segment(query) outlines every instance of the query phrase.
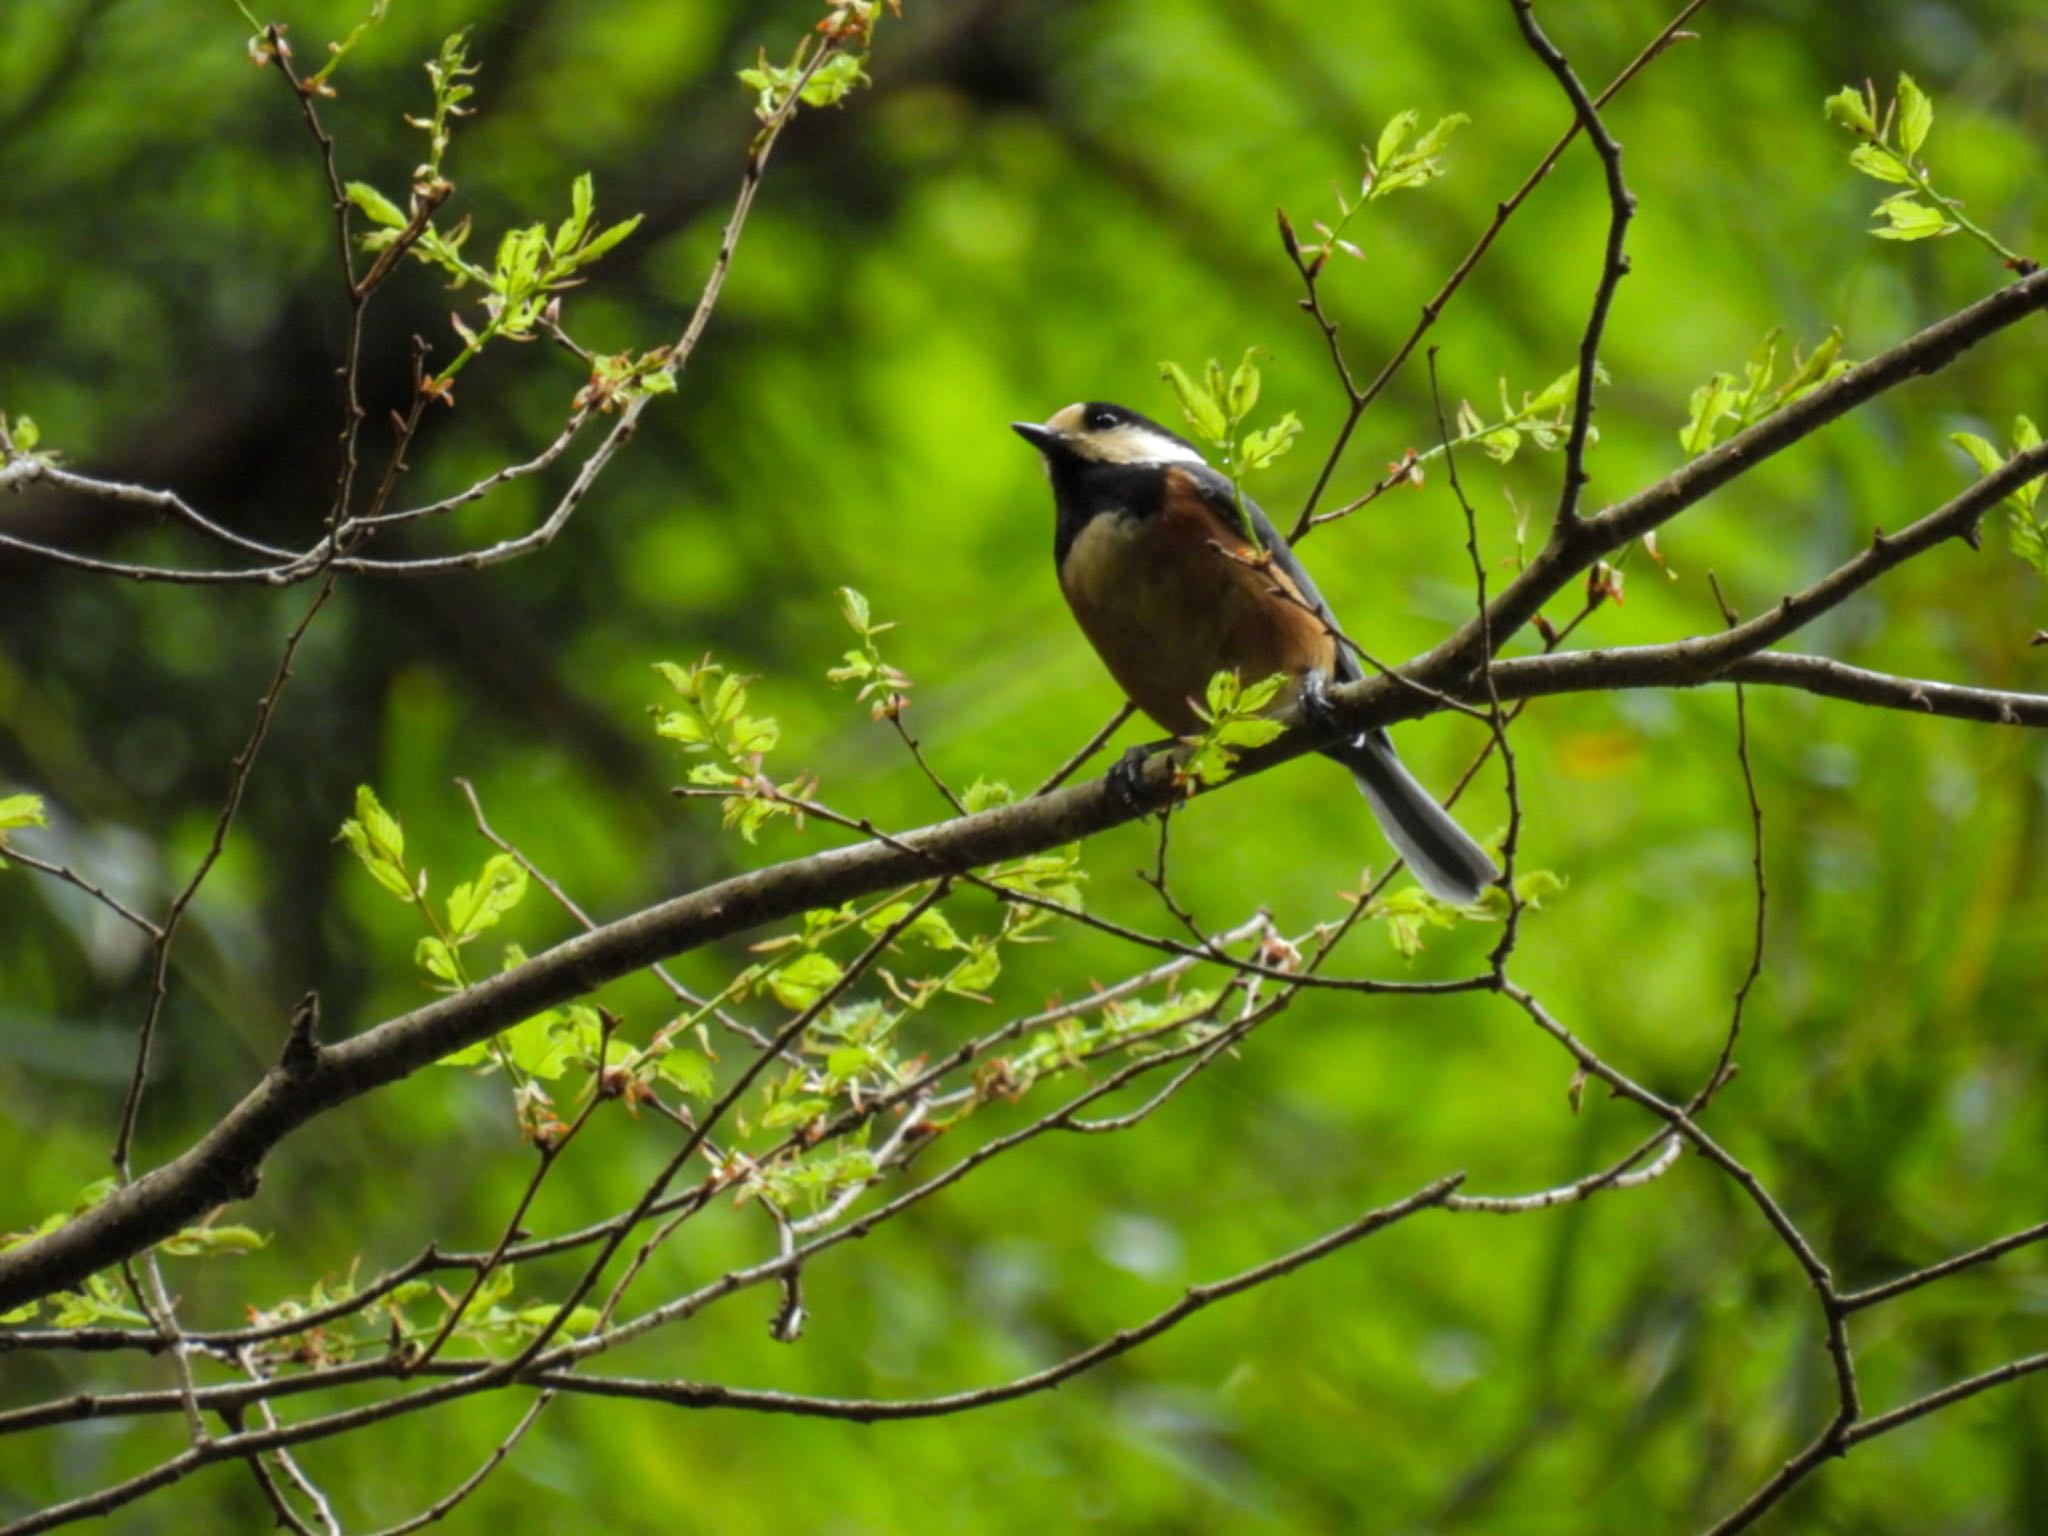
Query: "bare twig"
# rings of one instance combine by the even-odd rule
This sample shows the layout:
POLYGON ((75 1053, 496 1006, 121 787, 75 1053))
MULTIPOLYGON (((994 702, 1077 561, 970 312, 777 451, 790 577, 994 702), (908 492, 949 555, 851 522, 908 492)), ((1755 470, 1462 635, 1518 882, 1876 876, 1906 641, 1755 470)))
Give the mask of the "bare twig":
MULTIPOLYGON (((1492 219, 1462 260, 1423 308, 1413 329, 1369 383, 1361 389, 1352 388, 1347 374, 1345 382, 1350 399, 1349 409, 1288 540, 1295 543, 1308 529, 1318 504, 1362 416, 1410 356, 1518 208, 1555 165, 1582 128, 1576 115, 1574 121, 1513 193, 1497 205, 1492 219)), ((1647 65, 1681 36, 1683 27, 1707 0, 1690 0, 1595 99, 1593 105, 1603 107, 1647 65)))
POLYGON ((1136 706, 1126 700, 1111 717, 1058 768, 1032 792, 1032 798, 1043 796, 1060 786, 1091 759, 1127 720, 1136 713, 1136 706))
POLYGON ((1626 185, 1621 166, 1621 147, 1608 132, 1598 109, 1562 52, 1549 40, 1536 20, 1531 0, 1509 0, 1527 45, 1554 75, 1575 109, 1577 120, 1602 163, 1611 213, 1602 266, 1580 345, 1574 404, 1565 452, 1563 483, 1555 516, 1558 528, 1569 528, 1577 522, 1580 494, 1588 478, 1583 468, 1594 409, 1600 344, 1614 293, 1630 266, 1625 250, 1626 233, 1637 203, 1626 185))

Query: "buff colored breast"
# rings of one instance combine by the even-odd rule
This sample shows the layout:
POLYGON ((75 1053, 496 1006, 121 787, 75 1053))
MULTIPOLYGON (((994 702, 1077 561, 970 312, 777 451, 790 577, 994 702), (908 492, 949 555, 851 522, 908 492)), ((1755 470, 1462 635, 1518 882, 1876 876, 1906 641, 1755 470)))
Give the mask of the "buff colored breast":
MULTIPOLYGON (((1213 546, 1249 555, 1247 548, 1198 497, 1169 495, 1160 510, 1144 519, 1120 512, 1099 513, 1077 535, 1059 572, 1061 586, 1078 623, 1128 698, 1166 730, 1185 735, 1201 727, 1189 701, 1201 699, 1212 675, 1233 668, 1249 682, 1279 672, 1297 680, 1310 667, 1332 670, 1336 644, 1315 614, 1271 590, 1277 585, 1293 594, 1293 583, 1278 569, 1248 567, 1213 546)), ((1292 705, 1296 689, 1290 685, 1274 700, 1274 713, 1292 705)))

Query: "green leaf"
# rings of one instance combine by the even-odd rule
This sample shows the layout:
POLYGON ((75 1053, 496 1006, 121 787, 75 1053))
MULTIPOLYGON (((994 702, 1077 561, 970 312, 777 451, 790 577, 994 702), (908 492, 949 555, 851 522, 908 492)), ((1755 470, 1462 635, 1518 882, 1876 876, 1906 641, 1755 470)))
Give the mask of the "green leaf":
POLYGON ((1852 166, 1866 175, 1883 182, 1902 185, 1911 185, 1913 178, 1905 164, 1890 149, 1875 143, 1863 143, 1852 150, 1848 158, 1852 166))
POLYGON ((1236 711, 1249 713, 1265 709, 1271 704, 1287 680, 1285 675, 1276 673, 1243 687, 1238 693, 1235 704, 1236 711))
POLYGON ((1248 348, 1230 378, 1225 395, 1225 409, 1230 422, 1237 423, 1247 417, 1256 405, 1261 389, 1260 372, 1254 360, 1257 354, 1257 348, 1248 348))
POLYGON ((743 715, 733 722, 728 736, 728 748, 732 755, 739 757, 765 753, 773 749, 779 740, 780 725, 775 719, 766 717, 752 717, 743 715))
MULTIPOLYGON (((588 1335, 596 1330, 601 1320, 601 1310, 593 1306, 583 1305, 571 1309, 562 1323, 560 1333, 572 1336, 588 1335)), ((523 1330, 536 1333, 553 1321, 560 1309, 558 1305, 544 1303, 520 1309, 512 1317, 523 1330)))
POLYGON ((874 1063, 874 1052, 869 1047, 854 1045, 834 1048, 826 1056, 826 1071, 830 1076, 843 1082, 858 1077, 874 1063))
POLYGON ((1223 409, 1211 392, 1195 382, 1175 363, 1165 360, 1161 365, 1162 377, 1173 387, 1185 416, 1204 439, 1215 444, 1225 443, 1228 437, 1228 424, 1223 409))
POLYGON ((1286 727, 1281 722, 1264 718, 1232 720, 1218 728, 1216 740, 1225 746, 1254 747, 1266 744, 1283 733, 1286 727))
POLYGON ((761 1117, 760 1124, 765 1129, 780 1129, 809 1123, 827 1112, 831 1108, 829 1100, 817 1097, 803 1097, 780 1101, 770 1106, 761 1117))
POLYGON ((861 58, 852 54, 842 53, 835 56, 817 70, 802 91, 801 98, 805 106, 820 107, 835 105, 855 88, 869 80, 861 66, 861 58))
POLYGON ((464 985, 460 964, 449 945, 437 936, 424 936, 417 941, 414 953, 415 964, 435 978, 451 986, 464 985))
MULTIPOLYGON (((850 586, 842 586, 838 590, 842 605, 842 612, 850 626, 858 633, 865 636, 871 633, 871 609, 868 599, 858 590, 850 586)), ((849 653, 849 660, 854 659, 859 653, 849 653)))
MULTIPOLYGON (((963 942, 942 909, 933 907, 927 909, 910 922, 902 937, 916 939, 937 950, 951 950, 963 947, 963 942)), ((913 902, 902 901, 889 904, 873 913, 861 923, 862 930, 872 936, 878 935, 900 921, 912 910, 913 902)))
POLYGON ((487 860, 477 880, 457 885, 446 900, 449 931, 458 943, 493 926, 518 905, 527 892, 528 874, 509 854, 499 853, 487 860))
POLYGON ((578 1054, 578 1043, 573 1034, 563 1029, 564 1015, 554 1010, 550 1010, 512 1027, 498 1038, 516 1067, 529 1076, 546 1080, 559 1078, 578 1054))
POLYGON ((1899 130, 1900 143, 1908 157, 1916 155, 1928 136, 1933 116, 1931 99, 1908 74, 1901 73, 1898 80, 1899 130))
POLYGON ((343 821, 338 837, 355 854, 375 880, 398 898, 409 903, 418 900, 418 891, 402 865, 404 841, 399 823, 384 810, 368 785, 358 787, 356 802, 357 816, 343 821))
POLYGON ((391 228, 403 228, 408 222, 407 216, 398 206, 369 184, 358 181, 350 181, 345 188, 348 201, 374 223, 391 228))
POLYGON ((1781 404, 1791 403, 1831 376, 1843 342, 1843 335, 1839 327, 1834 327, 1804 360, 1798 363, 1792 374, 1780 388, 1778 398, 1781 404))
POLYGON ((48 825, 44 801, 38 794, 20 793, 0 797, 0 832, 18 828, 48 825))
POLYGON ((251 1227, 236 1225, 187 1227, 160 1244, 160 1251, 168 1255, 182 1257, 238 1254, 256 1251, 267 1245, 268 1238, 251 1227))
POLYGON ((687 1097, 703 1100, 711 1099, 714 1089, 714 1078, 710 1063, 699 1051, 686 1047, 677 1047, 669 1050, 656 1058, 654 1065, 658 1075, 687 1097))
POLYGON ((1890 199, 1877 209, 1889 221, 1888 226, 1873 229, 1872 233, 1879 238, 1904 241, 1912 241, 1954 233, 1958 226, 1948 221, 1940 210, 1915 201, 1909 195, 1890 199))
POLYGON ((1717 439, 1716 429, 1720 423, 1733 415, 1737 389, 1733 375, 1722 373, 1715 375, 1708 383, 1695 389, 1690 396, 1688 422, 1679 432, 1681 448, 1690 456, 1695 456, 1714 446, 1717 439))
POLYGON ((1469 124, 1471 120, 1468 114, 1457 112, 1441 117, 1417 142, 1410 153, 1417 158, 1426 158, 1439 152, 1459 127, 1469 124))
POLYGON ((1000 975, 1002 959, 999 949, 992 940, 980 939, 975 941, 970 954, 946 979, 945 988, 948 992, 973 995, 986 994, 1000 975))
POLYGON ((361 824, 372 852, 394 864, 403 864, 404 838, 400 823, 384 809, 369 785, 359 785, 356 797, 356 818, 361 824))
POLYGON ((1950 433, 1950 441, 1963 449, 1976 463, 1982 472, 1988 474, 2000 466, 2004 461, 1993 445, 1980 435, 1964 431, 1950 433))
POLYGON ((1559 410, 1575 397, 1578 369, 1573 367, 1525 402, 1522 414, 1528 416, 1559 410))
POLYGON ((1011 787, 1004 781, 992 781, 977 777, 962 794, 963 805, 970 814, 1012 803, 1015 797, 1011 787))
POLYGON ((593 237, 574 254, 573 268, 588 265, 610 251, 636 231, 645 215, 637 214, 610 226, 593 237))
POLYGON ((1303 428, 1294 411, 1289 411, 1275 424, 1269 428, 1249 434, 1244 441, 1241 452, 1242 467, 1246 469, 1259 469, 1267 466, 1290 449, 1303 428))
MULTIPOLYGON (((40 441, 40 430, 33 419, 25 415, 15 417, 10 433, 16 450, 25 453, 33 451, 40 441)), ((5 418, 0 416, 0 427, 5 425, 5 418)))
POLYGON ((814 951, 802 955, 772 971, 767 982, 771 994, 785 1007, 799 1012, 813 1005, 841 977, 842 969, 830 956, 814 951))
POLYGON ((1851 130, 1868 135, 1876 132, 1876 124, 1864 94, 1852 87, 1846 86, 1824 100, 1824 113, 1827 119, 1851 130))
POLYGON ((1503 426, 1487 432, 1478 437, 1478 444, 1487 455, 1498 462, 1505 463, 1513 459, 1521 445, 1521 435, 1513 426, 1503 426))
POLYGON ((1373 162, 1376 167, 1385 167, 1392 162, 1418 121, 1419 113, 1411 108, 1400 112, 1387 122, 1377 140, 1373 154, 1373 162))
POLYGON ((558 230, 554 244, 558 252, 573 250, 588 228, 594 205, 594 190, 592 178, 587 172, 576 177, 572 183, 572 207, 570 216, 558 230))
POLYGON ((487 1039, 461 1048, 438 1059, 436 1065, 448 1067, 466 1067, 490 1064, 493 1059, 491 1055, 491 1041, 487 1039))

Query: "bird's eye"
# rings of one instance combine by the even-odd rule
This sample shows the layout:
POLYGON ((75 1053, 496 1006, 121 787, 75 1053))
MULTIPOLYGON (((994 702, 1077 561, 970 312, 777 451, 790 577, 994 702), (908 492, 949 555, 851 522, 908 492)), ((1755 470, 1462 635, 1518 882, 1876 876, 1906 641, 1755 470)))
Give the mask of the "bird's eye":
POLYGON ((1105 431, 1115 426, 1117 422, 1115 412, 1105 409, 1099 409, 1089 413, 1087 424, 1090 430, 1105 431))

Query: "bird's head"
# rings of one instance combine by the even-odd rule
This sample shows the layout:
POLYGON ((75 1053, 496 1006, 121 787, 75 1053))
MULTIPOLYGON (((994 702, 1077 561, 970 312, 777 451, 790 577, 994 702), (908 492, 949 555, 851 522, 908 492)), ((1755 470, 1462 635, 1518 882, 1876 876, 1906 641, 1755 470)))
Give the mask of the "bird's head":
POLYGON ((1014 422, 1011 428, 1040 451, 1049 471, 1064 465, 1116 465, 1129 466, 1204 463, 1196 446, 1146 417, 1121 406, 1102 402, 1079 402, 1059 410, 1044 423, 1014 422))

